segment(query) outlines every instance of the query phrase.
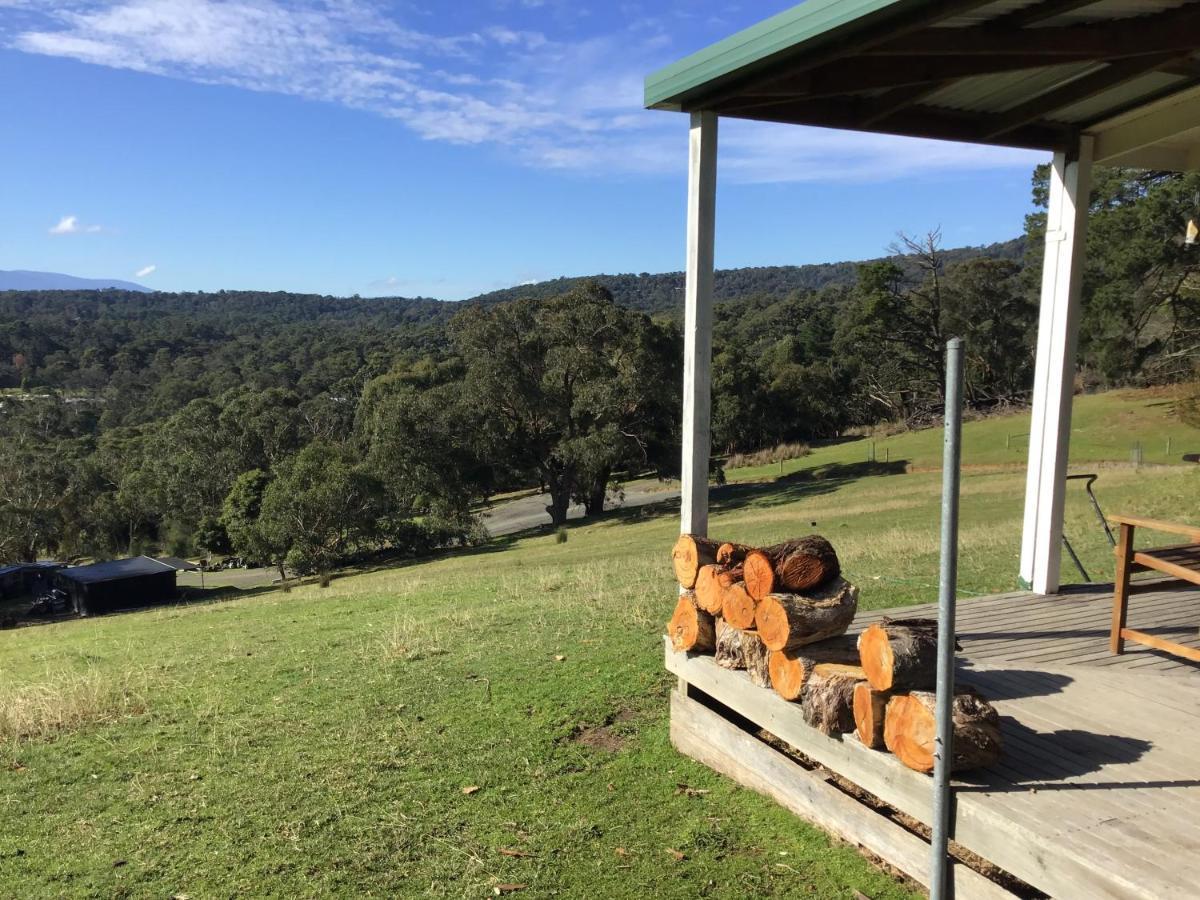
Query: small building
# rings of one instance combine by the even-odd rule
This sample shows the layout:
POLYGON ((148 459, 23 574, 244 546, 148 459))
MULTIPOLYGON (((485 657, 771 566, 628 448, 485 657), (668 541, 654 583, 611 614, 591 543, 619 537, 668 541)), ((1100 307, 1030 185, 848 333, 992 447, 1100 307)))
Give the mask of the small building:
POLYGON ((176 595, 176 569, 173 565, 145 556, 140 556, 89 565, 65 568, 56 573, 57 586, 68 594, 76 611, 81 617, 124 609, 153 605, 174 599, 176 595))
POLYGON ((0 566, 0 600, 9 600, 38 595, 52 584, 54 572, 65 567, 63 563, 45 560, 29 563, 22 563, 0 566))

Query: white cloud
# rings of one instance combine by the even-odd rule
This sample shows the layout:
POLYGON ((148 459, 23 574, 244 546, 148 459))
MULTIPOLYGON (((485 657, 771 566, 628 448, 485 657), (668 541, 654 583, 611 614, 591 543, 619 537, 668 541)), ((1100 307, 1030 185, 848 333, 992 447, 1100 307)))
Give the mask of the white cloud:
POLYGON ((97 233, 101 231, 101 226, 93 224, 85 225, 81 223, 76 215, 65 215, 55 225, 48 229, 49 234, 57 236, 86 233, 97 233))
POLYGON ((151 264, 141 268, 135 272, 134 277, 143 278, 155 272, 157 267, 153 264, 151 264))
MULTIPOLYGON (((678 9, 653 18, 639 17, 634 6, 624 11, 628 23, 609 33, 569 41, 494 21, 459 34, 437 34, 408 27, 379 0, 61 0, 0 21, 0 46, 204 83, 228 85, 337 104, 397 120, 425 140, 490 146, 530 166, 608 175, 682 173, 686 157, 686 117, 641 109, 643 75, 681 54, 673 42, 673 16, 692 14, 678 9)), ((734 122, 722 127, 722 178, 744 182, 815 180, 879 180, 906 176, 938 166, 960 169, 1028 167, 1036 156, 1013 151, 734 122)), ((511 15, 513 7, 537 8, 544 0, 491 0, 492 13, 480 7, 473 19, 511 15)), ((573 19, 587 12, 570 5, 573 19)))

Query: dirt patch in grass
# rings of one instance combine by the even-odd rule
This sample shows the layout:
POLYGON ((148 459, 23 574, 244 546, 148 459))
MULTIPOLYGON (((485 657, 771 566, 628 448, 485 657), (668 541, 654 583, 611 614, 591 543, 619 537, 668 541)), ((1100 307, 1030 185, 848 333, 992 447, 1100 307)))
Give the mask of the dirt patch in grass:
POLYGON ((625 749, 631 738, 630 734, 622 733, 617 727, 632 720, 635 716, 631 710, 623 709, 608 717, 600 726, 578 726, 568 738, 569 742, 595 749, 614 753, 625 749))

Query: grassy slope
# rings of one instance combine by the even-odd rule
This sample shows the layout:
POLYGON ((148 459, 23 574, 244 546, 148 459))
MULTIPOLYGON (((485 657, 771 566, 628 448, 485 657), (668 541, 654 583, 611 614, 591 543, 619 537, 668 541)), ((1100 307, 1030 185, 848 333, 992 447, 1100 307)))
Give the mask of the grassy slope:
MULTIPOLYGON (((737 896, 892 897, 906 892, 847 848, 836 846, 783 811, 675 754, 668 745, 659 632, 672 604, 665 556, 677 526, 669 504, 573 527, 566 545, 538 535, 434 562, 338 579, 332 585, 1 634, 0 711, 13 708, 14 694, 64 707, 75 698, 109 717, 58 736, 0 748, 0 895, 302 895, 358 893, 479 897, 501 882, 528 883, 527 896, 737 896), (601 727, 620 750, 589 747, 575 740, 581 728, 601 727), (498 848, 516 848, 534 855, 508 858, 498 848), (689 795, 679 784, 711 792, 689 795)), ((862 446, 843 443, 788 466, 806 469, 774 484, 736 483, 718 493, 711 531, 749 541, 768 541, 815 526, 833 538, 870 607, 931 600, 936 570, 937 471, 901 475, 854 467, 862 446)), ((1023 479, 1021 472, 992 467, 969 471, 963 490, 962 583, 965 593, 1012 588, 1023 479)), ((1108 466, 1097 488, 1107 509, 1187 517, 1200 498, 1200 470, 1108 466)), ((1143 394, 1082 401, 1077 446, 1096 460, 1115 442, 1114 458, 1127 459, 1126 440, 1159 438, 1163 408, 1143 394), (1140 425, 1106 425, 1122 414, 1140 425)), ((1073 495, 1067 527, 1098 576, 1112 560, 1087 506, 1073 495)), ((936 460, 939 437, 929 432, 890 439, 893 457, 936 460)), ((989 433, 1028 429, 993 419, 968 426, 969 463, 988 453, 989 433)))

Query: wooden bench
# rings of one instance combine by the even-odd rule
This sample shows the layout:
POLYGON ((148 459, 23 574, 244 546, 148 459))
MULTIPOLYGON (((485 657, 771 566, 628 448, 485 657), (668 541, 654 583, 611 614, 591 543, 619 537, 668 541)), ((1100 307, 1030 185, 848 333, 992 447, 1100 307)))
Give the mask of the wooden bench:
POLYGON ((1109 516, 1110 521, 1120 526, 1119 538, 1115 549, 1116 566, 1110 647, 1114 654, 1124 653, 1124 641, 1129 640, 1200 663, 1200 650, 1126 627, 1129 592, 1130 576, 1133 571, 1155 570, 1195 584, 1200 584, 1200 527, 1131 516, 1109 516), (1134 550, 1134 532, 1139 527, 1186 537, 1191 543, 1163 548, 1140 550, 1134 550))

